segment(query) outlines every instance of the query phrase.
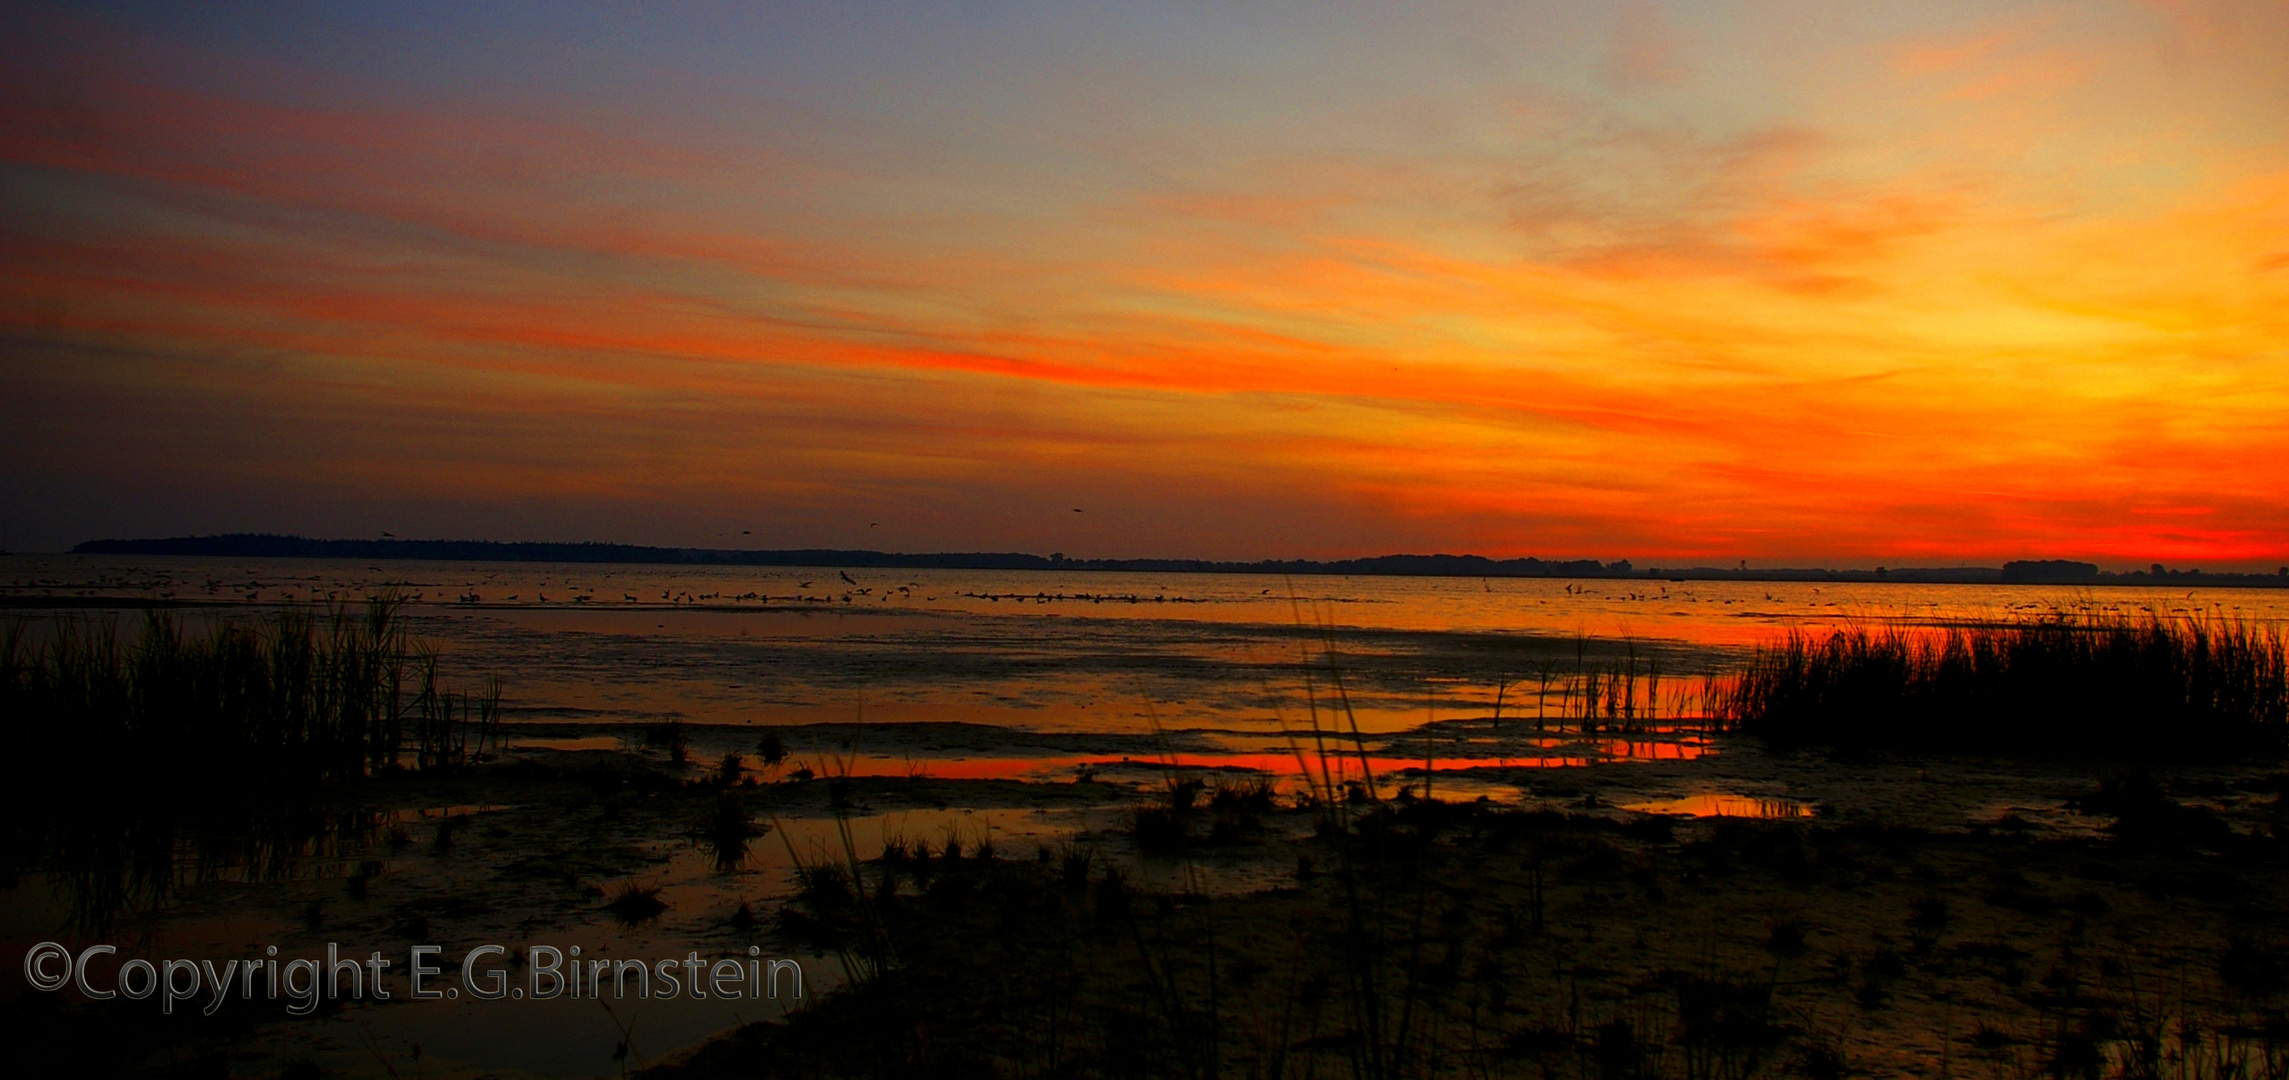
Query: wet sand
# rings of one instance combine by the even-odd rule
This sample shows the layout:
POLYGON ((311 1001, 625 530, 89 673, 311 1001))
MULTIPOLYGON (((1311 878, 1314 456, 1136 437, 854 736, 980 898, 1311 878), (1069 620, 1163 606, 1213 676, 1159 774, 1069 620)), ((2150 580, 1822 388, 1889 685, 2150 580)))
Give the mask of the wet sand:
MULTIPOLYGON (((597 750, 523 749, 491 767, 363 785, 350 798, 379 823, 367 837, 277 875, 193 872, 158 910, 123 912, 103 933, 160 954, 242 955, 269 943, 300 956, 336 941, 401 953, 407 945, 582 944, 595 956, 744 955, 748 947, 803 960, 815 1013, 786 1026, 740 1026, 781 1014, 717 1002, 645 1002, 614 1016, 593 1002, 357 1004, 312 1020, 250 1014, 213 1033, 163 1037, 121 1009, 67 1008, 58 1028, 125 1023, 147 1055, 230 1054, 248 1076, 307 1061, 335 1075, 603 1075, 668 1059, 727 1075, 783 1055, 834 1059, 805 1041, 844 1023, 939 1025, 902 1067, 967 1070, 972 1055, 1024 1072, 1039 1032, 964 1039, 881 987, 832 997, 847 976, 831 942, 812 934, 798 865, 860 864, 859 876, 881 875, 885 848, 932 851, 935 875, 893 869, 916 920, 898 956, 920 986, 989 963, 999 979, 981 1000, 1022 1013, 1039 988, 1072 984, 1071 1058, 1127 1024, 1159 1025, 1200 1010, 1206 944, 1250 985, 1218 985, 1218 999, 1233 1069, 1267 1065, 1283 1044, 1293 1062, 1348 1068, 1351 1043, 1333 1013, 1298 1033, 1299 988, 1342 975, 1340 868, 1350 858, 1397 903, 1423 906, 1446 984, 1417 1003, 1440 1049, 1406 1076, 1598 1072, 1596 1041, 1620 1019, 1640 1026, 1652 1075, 1680 1075, 1678 980, 1699 977, 1769 998, 1756 1022, 1775 1026, 1760 1071, 1832 1053, 1864 1075, 2032 1075, 2083 1024, 2107 1053, 2127 1052, 2130 1013, 2263 1028, 2279 1004, 2223 981, 2220 959, 2245 938, 2264 964, 2283 893, 2281 780, 2262 765, 2170 768, 2126 834, 2117 807, 2092 805, 2098 780, 2123 770, 2086 764, 1774 755, 1734 740, 1692 759, 1615 760, 1589 767, 1482 766, 1434 773, 1398 768, 1378 790, 1397 814, 1379 863, 1325 835, 1294 771, 1276 774, 1279 797, 1224 829, 1204 810, 1181 846, 1139 845, 1138 814, 1163 801, 1172 776, 1228 784, 1248 773, 1186 768, 1112 736, 890 725, 786 730, 790 758, 727 789, 708 779, 708 730, 695 730, 682 767, 640 740, 597 750), (911 761, 1049 761, 1029 777, 969 779, 917 769, 878 775, 793 777, 859 739, 911 761), (937 957, 947 942, 986 942, 1011 914, 984 901, 999 889, 1030 895, 1025 945, 937 957), (704 824, 726 792, 755 819, 758 834, 727 857, 704 824), (656 888, 664 911, 631 923, 607 904, 630 884, 656 888), (630 1058, 612 1059, 631 1011, 643 1016, 630 1058), (1148 990, 1172 1001, 1167 1014, 1125 1014, 1148 990), (967 877, 973 901, 941 905, 942 882, 967 877), (1156 963, 1179 973, 1159 992, 1135 981, 1156 963), (1543 926, 1532 928, 1532 867, 1543 871, 1543 926), (1109 889, 1139 921, 1106 923, 1109 889), (1085 778, 1059 771, 1071 757, 1097 763, 1085 778), (1064 879, 1075 854, 1089 861, 1078 885, 1064 879), (1263 1033, 1274 1016, 1290 1026, 1283 1043, 1263 1033)), ((69 908, 70 876, 48 873, 9 889, 10 937, 27 942, 69 908)), ((1193 1045, 1164 1030, 1153 1054, 1193 1045)))
MULTIPOLYGON (((2289 1062, 2285 954, 2275 936, 2289 889, 2289 831, 2280 776, 2194 769, 2106 792, 2053 768, 1990 820, 1977 819, 2003 778, 1932 786, 1930 762, 1862 766, 1858 798, 1819 802, 1811 818, 1701 819, 1416 802, 1357 814, 1350 837, 1297 838, 1268 823, 1261 843, 1298 862, 1288 882, 1234 896, 1201 889, 1223 856, 1213 845, 1162 861, 1185 863, 1184 888, 1141 886, 1067 863, 875 867, 900 884, 873 909, 895 964, 869 984, 784 1024, 755 1024, 665 1064, 650 1075, 1318 1075, 1606 1077, 2277 1076, 2289 1062), (1881 810, 1914 803, 1920 823, 1885 821, 1881 810), (2052 805, 2042 790, 2071 791, 2081 812, 2052 805)), ((834 923, 835 905, 804 895, 786 924, 800 935, 834 923)))
POLYGON ((2280 763, 2153 767, 2158 790, 2129 810, 2094 795, 2132 763, 1783 755, 1685 723, 1693 685, 1778 629, 1868 618, 1943 621, 2043 606, 2169 602, 2235 615, 2289 595, 2056 590, 1348 579, 1288 583, 1207 574, 1085 578, 922 574, 794 600, 817 571, 262 564, 131 566, 20 558, 0 604, 80 603, 97 620, 142 597, 188 604, 186 619, 238 618, 397 584, 425 597, 406 612, 456 679, 505 678, 505 745, 488 765, 350 784, 254 823, 210 820, 195 799, 0 882, 0 939, 110 941, 150 956, 309 955, 324 948, 577 944, 599 956, 799 957, 814 1007, 781 1027, 785 1003, 643 1002, 359 1003, 296 1019, 266 1006, 154 1021, 152 1002, 97 1005, 10 988, 0 1011, 30 1057, 96 1045, 139 1067, 247 1075, 606 1076, 672 1059, 742 1076, 773 1060, 803 1073, 1347 1074, 1368 1045, 1393 1045, 1385 1075, 1594 1075, 1604 1080, 2064 1074, 2220 1080, 2219 1055, 2280 1040, 2280 763), (835 994, 851 978, 798 867, 854 862, 908 917, 897 955, 914 984, 835 994), (1410 945, 1379 986, 1429 1027, 1379 1043, 1344 1016, 1349 913, 1354 884, 1425 920, 1383 925, 1410 945), (1359 782, 1365 769, 1393 817, 1382 854, 1349 848, 1296 800, 1313 783, 1359 782), (1627 717, 1583 721, 1570 697, 1585 671, 1645 673, 1658 660, 1665 682, 1627 717), (1236 801, 1255 778, 1272 784, 1270 805, 1171 820, 1153 813, 1186 778, 1236 801), (624 919, 610 901, 634 888, 665 906, 624 919), (719 823, 727 804, 754 826, 728 853, 719 823), (1734 1020, 1734 1043, 1709 1043, 1704 1005, 1734 1020), (1531 919, 1534 865, 1543 873, 1542 925, 1531 919), (2187 1028, 2143 1046, 2155 1018, 2187 1028), (730 753, 744 782, 710 779, 730 753), (973 986, 974 963, 1004 973, 973 986))

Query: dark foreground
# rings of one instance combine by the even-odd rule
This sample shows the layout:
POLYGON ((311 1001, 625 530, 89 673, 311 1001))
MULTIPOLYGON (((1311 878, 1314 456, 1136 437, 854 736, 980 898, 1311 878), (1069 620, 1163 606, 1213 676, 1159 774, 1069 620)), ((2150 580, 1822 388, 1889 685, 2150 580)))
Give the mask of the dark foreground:
MULTIPOLYGON (((657 1076, 1486 1077, 1677 1080, 1864 1076, 2273 1080, 2289 1076, 2289 817, 2282 776, 2261 765, 2124 769, 1966 759, 1775 757, 1740 744, 1711 759, 1518 773, 1524 805, 1393 799, 1301 805, 1237 774, 1172 800, 1169 787, 888 778, 730 783, 643 750, 540 753, 490 766, 411 773, 344 788, 307 837, 224 829, 205 802, 177 806, 173 834, 142 818, 113 823, 103 801, 56 809, 47 832, 11 831, 11 904, 60 881, 75 907, 30 921, 100 918, 87 937, 188 955, 240 955, 267 942, 304 956, 330 942, 443 944, 448 962, 477 942, 584 944, 611 954, 800 956, 818 992, 785 1016, 737 1027, 638 1002, 613 1015, 580 1001, 560 1027, 530 1032, 532 1053, 599 1038, 587 1076, 646 1066, 657 1076), (1794 793, 1818 813, 1783 820, 1686 819, 1617 808, 1710 786, 1794 793), (1062 833, 981 829, 986 815, 1072 814, 1096 826, 1062 833), (835 842, 849 815, 874 815, 851 847, 835 842), (137 898, 135 882, 176 881, 173 891, 137 898)), ((500 1064, 475 1063, 397 1020, 423 1011, 400 1003, 289 1017, 273 1005, 233 1007, 213 1018, 22 992, 0 996, 0 1060, 44 1074, 95 1070, 156 1076, 512 1076, 532 1061, 502 1027, 482 1032, 500 1064)), ((498 1005, 466 1014, 496 1025, 538 1014, 498 1005)))
MULTIPOLYGON (((859 976, 850 988, 781 1023, 753 1023, 651 1071, 656 1076, 1076 1076, 1700 1078, 1896 1076, 2271 1078, 2289 1075, 2289 958, 2281 939, 2289 887, 2289 822, 2277 793, 2258 821, 2231 824, 2194 802, 2202 793, 2136 776, 2092 788, 2077 807, 2107 827, 2091 837, 2038 839, 2014 817, 1964 833, 1825 821, 1676 821, 1418 802, 1341 808, 1322 837, 1296 846, 1297 884, 1241 897, 1141 894, 1077 849, 1024 861, 898 857, 843 870, 817 871, 780 918, 784 932, 842 952, 859 976)), ((1249 827, 1243 810, 1224 814, 1225 832, 1249 827)))

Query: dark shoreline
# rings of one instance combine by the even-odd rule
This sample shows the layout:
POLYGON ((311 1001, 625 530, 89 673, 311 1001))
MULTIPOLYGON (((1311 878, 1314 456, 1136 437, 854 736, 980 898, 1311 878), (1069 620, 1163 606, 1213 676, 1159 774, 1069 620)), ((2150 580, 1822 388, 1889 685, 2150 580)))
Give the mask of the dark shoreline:
POLYGON ((204 537, 93 540, 74 546, 71 554, 491 562, 1060 571, 1351 576, 1555 578, 1868 583, 2073 585, 2077 586, 2289 588, 2289 573, 2263 574, 2156 569, 2114 573, 2089 564, 2056 560, 2016 561, 1997 567, 1874 568, 1870 569, 1661 567, 1634 568, 1630 561, 1495 559, 1474 555, 1389 555, 1347 560, 1265 560, 1253 562, 1176 559, 1075 559, 1010 552, 901 553, 839 549, 754 550, 664 547, 605 543, 508 542, 456 540, 331 540, 263 534, 228 534, 204 537))

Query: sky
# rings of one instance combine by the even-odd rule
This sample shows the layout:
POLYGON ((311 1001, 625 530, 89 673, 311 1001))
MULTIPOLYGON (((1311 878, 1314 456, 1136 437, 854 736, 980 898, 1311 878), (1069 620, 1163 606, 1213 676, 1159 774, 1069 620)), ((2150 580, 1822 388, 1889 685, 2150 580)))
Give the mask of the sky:
POLYGON ((43 5, 6 1, 0 71, 0 549, 60 550, 83 539, 229 532, 1222 558, 1331 557, 1426 551, 1732 565, 1950 565, 2037 556, 2270 571, 2289 560, 2289 72, 2289 6, 2272 0, 2028 3, 1132 2, 43 5))

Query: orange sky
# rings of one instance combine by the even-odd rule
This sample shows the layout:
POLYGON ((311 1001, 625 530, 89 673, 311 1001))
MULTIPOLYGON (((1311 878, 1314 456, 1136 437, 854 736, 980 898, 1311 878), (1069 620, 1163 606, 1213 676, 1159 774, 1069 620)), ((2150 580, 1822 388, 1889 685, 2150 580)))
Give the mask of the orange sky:
POLYGON ((1332 4, 758 8, 249 9, 225 14, 12 4, 0 55, 1 377, 0 547, 48 549, 99 536, 265 531, 675 543, 1257 558, 1441 551, 1712 563, 1947 564, 2032 556, 2271 569, 2289 556, 2289 64, 2289 9, 2278 3, 1836 5, 1332 4))

